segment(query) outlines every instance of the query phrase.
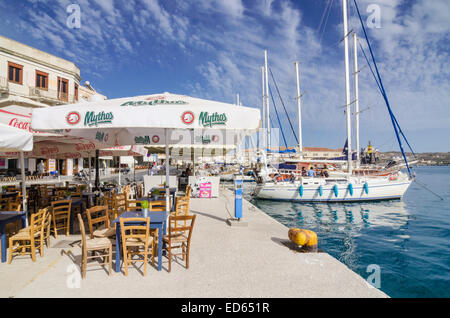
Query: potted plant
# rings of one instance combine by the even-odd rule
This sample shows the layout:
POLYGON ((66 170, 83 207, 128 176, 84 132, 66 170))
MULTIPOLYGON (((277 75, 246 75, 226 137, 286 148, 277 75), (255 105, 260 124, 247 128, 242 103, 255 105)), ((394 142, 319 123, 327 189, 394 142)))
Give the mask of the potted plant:
POLYGON ((152 196, 156 199, 154 200, 158 200, 159 195, 160 193, 159 189, 154 189, 152 193, 152 196))
POLYGON ((71 196, 71 191, 67 191, 66 194, 66 199, 69 200, 70 200, 71 196))
POLYGON ((8 188, 9 187, 5 185, 3 186, 2 187, 2 193, 6 193, 8 188))
POLYGON ((148 217, 149 215, 149 202, 147 201, 141 201, 140 203, 142 212, 144 217, 148 217))

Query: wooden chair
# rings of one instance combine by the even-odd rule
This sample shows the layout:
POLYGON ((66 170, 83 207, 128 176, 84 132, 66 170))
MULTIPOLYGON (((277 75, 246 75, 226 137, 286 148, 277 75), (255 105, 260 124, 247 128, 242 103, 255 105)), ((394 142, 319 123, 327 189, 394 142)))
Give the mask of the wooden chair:
POLYGON ((169 253, 167 253, 169 261, 169 267, 168 271, 171 272, 171 264, 172 256, 182 255, 182 259, 186 261, 186 269, 190 268, 189 267, 189 257, 190 245, 192 234, 193 229, 196 217, 196 215, 189 215, 185 216, 169 216, 169 224, 168 235, 163 236, 163 240, 166 244, 165 249, 169 253), (172 249, 181 249, 181 253, 176 254, 172 253, 172 249), (180 225, 185 222, 189 223, 189 225, 180 225))
POLYGON ((154 265, 154 252, 155 250, 153 237, 149 235, 150 216, 146 218, 120 218, 121 235, 122 241, 125 275, 126 277, 128 274, 128 265, 137 262, 144 262, 144 266, 143 275, 146 276, 146 269, 149 247, 152 251, 152 265, 154 265), (144 259, 134 259, 132 258, 137 255, 142 255, 144 259), (144 224, 136 225, 136 222, 144 222, 144 224), (134 224, 126 224, 132 222, 134 224))
POLYGON ((58 230, 65 230, 67 236, 69 236, 70 226, 71 201, 72 200, 60 200, 51 202, 52 211, 52 215, 53 231, 56 239, 57 238, 58 230))
POLYGON ((113 204, 112 211, 113 211, 114 219, 115 219, 119 216, 124 212, 126 211, 126 199, 125 194, 118 194, 113 196, 113 201, 112 206, 113 204))
POLYGON ((140 201, 136 200, 126 200, 126 211, 137 211, 141 210, 140 201))
POLYGON ((88 221, 90 236, 91 239, 98 238, 107 237, 105 238, 113 237, 116 233, 115 228, 110 226, 110 220, 108 206, 95 206, 89 209, 86 209, 86 213, 88 221))
POLYGON ((10 251, 9 253, 8 264, 10 264, 12 260, 13 255, 23 255, 30 254, 32 258, 33 262, 35 262, 35 252, 38 248, 41 256, 43 256, 43 229, 45 218, 48 212, 47 209, 42 209, 37 212, 31 215, 31 219, 30 226, 26 228, 21 230, 16 234, 9 238, 9 247, 10 251))
POLYGON ((6 198, 2 197, 0 199, 0 211, 8 211, 10 206, 11 199, 10 198, 6 198))
POLYGON ((149 201, 149 211, 166 211, 166 201, 164 200, 160 200, 156 201, 149 201))
POLYGON ((52 221, 52 212, 51 214, 49 210, 48 213, 46 215, 43 226, 43 234, 41 244, 42 246, 44 242, 44 240, 47 247, 50 247, 50 237, 52 221))
POLYGON ((82 237, 82 249, 81 270, 82 278, 86 278, 86 272, 87 266, 94 265, 96 264, 88 264, 88 259, 103 258, 105 259, 101 265, 105 266, 108 262, 108 274, 110 275, 111 271, 112 251, 112 245, 110 240, 106 238, 86 238, 86 234, 85 230, 84 223, 80 214, 79 213, 78 218, 80 230, 82 237), (91 252, 93 255, 88 256, 91 252), (98 251, 101 254, 97 254, 98 251))

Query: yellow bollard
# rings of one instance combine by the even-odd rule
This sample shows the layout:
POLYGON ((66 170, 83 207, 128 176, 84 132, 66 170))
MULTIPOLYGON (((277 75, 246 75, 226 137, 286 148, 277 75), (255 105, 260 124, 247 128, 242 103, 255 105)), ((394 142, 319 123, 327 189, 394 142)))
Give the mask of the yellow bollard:
POLYGON ((302 246, 302 248, 306 251, 313 252, 317 252, 317 234, 314 232, 309 230, 294 228, 290 228, 288 234, 290 240, 297 245, 302 246))

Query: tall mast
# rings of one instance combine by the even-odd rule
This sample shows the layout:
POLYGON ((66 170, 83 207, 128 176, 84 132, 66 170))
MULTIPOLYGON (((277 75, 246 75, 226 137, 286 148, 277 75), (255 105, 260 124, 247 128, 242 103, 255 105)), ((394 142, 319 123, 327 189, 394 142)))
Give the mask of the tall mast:
POLYGON ((262 87, 262 137, 262 142, 263 148, 266 147, 266 137, 265 130, 266 126, 265 109, 265 70, 264 66, 261 66, 262 87))
POLYGON ((302 130, 301 109, 301 97, 300 88, 299 73, 298 60, 293 63, 295 64, 296 72, 297 92, 297 96, 298 116, 298 143, 299 149, 300 159, 303 159, 303 153, 302 155, 303 150, 302 143, 302 130))
POLYGON ((266 108, 266 113, 267 121, 266 119, 267 129, 267 146, 269 150, 271 146, 271 133, 270 120, 269 101, 269 93, 268 74, 268 61, 267 50, 264 51, 265 55, 265 84, 266 108))
POLYGON ((360 153, 359 130, 359 78, 358 80, 359 74, 358 66, 357 37, 356 33, 357 32, 353 33, 353 45, 354 53, 353 51, 354 59, 354 72, 355 106, 355 125, 356 153, 356 167, 359 168, 360 164, 360 153))
POLYGON ((343 8, 343 15, 344 47, 345 69, 345 84, 346 106, 347 129, 348 151, 347 157, 348 165, 348 171, 351 176, 352 173, 352 157, 351 134, 351 118, 350 103, 351 105, 350 96, 349 69, 349 63, 348 40, 348 32, 347 9, 347 0, 342 0, 343 8))

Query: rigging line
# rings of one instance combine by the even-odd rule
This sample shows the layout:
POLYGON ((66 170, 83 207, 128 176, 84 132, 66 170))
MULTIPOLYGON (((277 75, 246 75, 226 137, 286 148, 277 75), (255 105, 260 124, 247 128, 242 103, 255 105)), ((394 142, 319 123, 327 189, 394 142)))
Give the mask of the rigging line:
POLYGON ((354 0, 354 2, 360 21, 361 26, 365 36, 374 65, 380 84, 380 86, 384 94, 383 95, 384 98, 393 124, 395 133, 397 137, 398 142, 408 171, 409 176, 412 177, 412 174, 403 148, 397 127, 396 122, 394 119, 395 117, 390 107, 389 101, 385 92, 376 62, 374 56, 368 37, 362 18, 360 14, 359 8, 357 4, 356 0, 354 0))
POLYGON ((296 134, 294 129, 287 111, 280 93, 278 87, 278 86, 272 72, 270 67, 269 66, 269 70, 272 78, 274 82, 275 86, 276 89, 281 102, 285 112, 287 118, 294 136, 297 143, 298 144, 299 142, 296 134))
POLYGON ((439 198, 444 201, 444 198, 439 195, 438 194, 434 192, 430 189, 424 184, 423 184, 416 179, 414 179, 415 182, 425 189, 433 194, 439 198))
POLYGON ((328 12, 326 18, 326 19, 321 32, 320 31, 320 36, 319 43, 323 42, 322 41, 323 35, 324 35, 327 24, 331 11, 331 10, 334 0, 332 0, 328 3, 330 4, 328 8, 328 12))
POLYGON ((288 146, 287 145, 286 139, 283 131, 280 119, 276 106, 271 89, 270 84, 269 85, 269 90, 272 100, 276 114, 278 121, 279 126, 282 134, 283 140, 286 148, 286 150, 288 146))
POLYGON ((328 9, 329 3, 330 5, 331 0, 327 0, 327 2, 323 12, 322 15, 319 25, 317 29, 317 32, 320 32, 324 18, 328 9))
MULTIPOLYGON (((383 92, 382 88, 377 78, 376 77, 371 65, 363 48, 360 41, 358 40, 361 50, 362 51, 368 65, 376 82, 382 96, 386 99, 387 99, 387 96, 385 96, 385 92, 383 92)), ((418 158, 417 157, 415 153, 409 143, 400 126, 395 116, 393 118, 398 128, 400 133, 404 139, 408 146, 410 150, 414 157, 414 158, 418 158)))

